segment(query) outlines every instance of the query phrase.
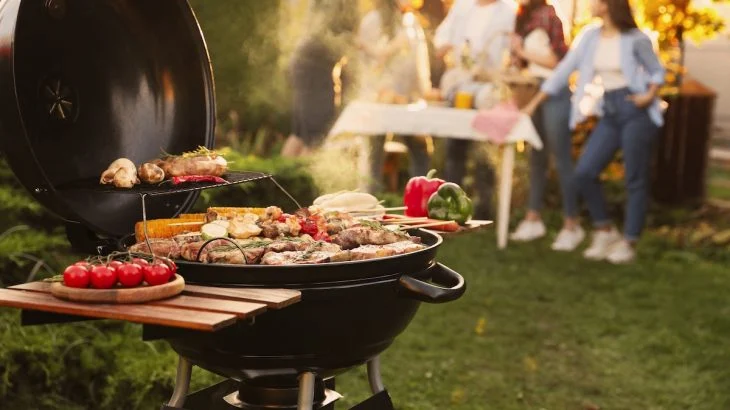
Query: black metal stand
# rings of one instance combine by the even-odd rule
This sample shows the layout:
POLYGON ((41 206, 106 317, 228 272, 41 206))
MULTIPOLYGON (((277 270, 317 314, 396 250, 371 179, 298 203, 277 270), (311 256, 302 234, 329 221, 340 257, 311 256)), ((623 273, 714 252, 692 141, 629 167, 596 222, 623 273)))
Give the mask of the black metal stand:
MULTIPOLYGON (((238 398, 240 382, 233 380, 229 380, 188 395, 192 368, 192 363, 180 355, 177 372, 176 383, 173 394, 168 403, 162 406, 160 410, 219 410, 254 409, 258 408, 242 404, 238 398)), ((314 372, 304 372, 299 377, 299 386, 297 410, 335 410, 335 403, 341 396, 333 390, 335 386, 334 379, 325 380, 325 399, 319 404, 315 404, 315 385, 317 378, 314 372)), ((350 410, 395 410, 392 401, 382 382, 379 357, 375 357, 367 364, 368 378, 373 396, 351 408, 350 410)))

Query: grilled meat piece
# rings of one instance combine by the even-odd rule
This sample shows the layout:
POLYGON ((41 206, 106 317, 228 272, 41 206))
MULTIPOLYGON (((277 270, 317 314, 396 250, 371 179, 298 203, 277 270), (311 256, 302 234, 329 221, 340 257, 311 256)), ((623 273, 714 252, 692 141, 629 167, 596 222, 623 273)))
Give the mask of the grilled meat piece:
MULTIPOLYGON (((198 254, 205 243, 205 241, 199 241, 197 242, 193 242, 187 243, 181 246, 180 256, 184 259, 190 261, 195 261, 198 254)), ((226 240, 216 240, 207 245, 203 250, 201 254, 200 261, 205 263, 207 260, 207 254, 213 249, 218 247, 229 246, 232 244, 226 240)))
POLYGON ((346 229, 353 227, 357 223, 351 215, 343 212, 334 211, 332 212, 328 212, 324 214, 326 225, 326 230, 329 235, 335 235, 346 229))
POLYGON ((332 238, 332 242, 341 246, 341 248, 346 250, 355 248, 362 245, 384 245, 406 240, 410 238, 407 234, 383 229, 378 229, 365 226, 356 226, 344 230, 332 238))
POLYGON ((199 232, 191 232, 193 233, 188 233, 177 235, 172 239, 181 246, 187 243, 202 241, 202 234, 199 232))
POLYGON ((270 206, 265 209, 265 214, 264 219, 268 221, 275 221, 279 219, 283 214, 283 212, 281 208, 274 206, 270 206))
POLYGON ((141 242, 134 245, 129 248, 129 252, 134 252, 146 254, 153 254, 157 256, 166 257, 173 259, 179 258, 181 253, 181 248, 179 244, 172 239, 151 239, 149 240, 152 250, 151 252, 146 241, 141 242))
POLYGON ((227 162, 223 157, 215 155, 198 155, 200 156, 189 157, 179 156, 160 161, 153 161, 151 162, 160 167, 164 171, 165 175, 172 177, 176 176, 197 175, 204 175, 221 176, 227 171, 227 162))
POLYGON ((285 222, 273 221, 268 221, 258 224, 262 230, 262 235, 267 238, 274 239, 284 236, 288 237, 291 236, 298 236, 300 232, 301 226, 296 218, 297 217, 289 217, 285 222))
POLYGON ((330 262, 331 258, 334 254, 330 252, 315 251, 315 252, 298 251, 298 252, 267 253, 262 259, 261 263, 264 265, 284 265, 307 264, 317 264, 330 262))
MULTIPOLYGON (((384 244, 383 248, 395 251, 396 256, 397 255, 415 252, 426 248, 426 246, 415 242, 411 240, 403 241, 385 245, 384 244)), ((420 238, 415 237, 420 243, 420 238)))
POLYGON ((209 251, 206 256, 206 263, 239 264, 258 264, 265 251, 265 247, 249 248, 244 248, 242 254, 241 250, 231 245, 232 246, 220 247, 216 248, 209 251))
POLYGON ((273 252, 278 253, 283 252, 298 251, 305 250, 308 245, 312 244, 302 241, 277 240, 272 242, 266 246, 266 253, 273 252))
POLYGON ((265 254, 260 263, 267 265, 313 264, 349 260, 349 253, 342 252, 338 245, 319 241, 317 242, 291 242, 298 250, 292 251, 277 252, 271 251, 265 254))
POLYGON ((386 248, 384 246, 374 245, 363 245, 349 251, 351 256, 351 260, 364 260, 387 257, 392 256, 396 254, 395 250, 386 248))
POLYGON ((414 252, 425 248, 424 245, 414 243, 409 240, 383 245, 363 245, 349 251, 351 255, 351 260, 365 260, 386 257, 414 252))

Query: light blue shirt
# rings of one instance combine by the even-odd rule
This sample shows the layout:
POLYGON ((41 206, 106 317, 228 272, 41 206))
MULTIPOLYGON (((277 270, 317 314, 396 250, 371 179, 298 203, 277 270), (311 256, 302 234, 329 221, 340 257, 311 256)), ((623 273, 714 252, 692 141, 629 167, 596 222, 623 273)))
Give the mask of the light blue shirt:
MULTIPOLYGON (((586 95, 586 88, 593 82, 595 75, 594 61, 601 34, 601 25, 592 25, 587 27, 579 34, 570 50, 556 68, 552 76, 543 83, 541 90, 548 95, 556 95, 564 89, 572 73, 578 71, 577 85, 573 98, 570 120, 571 130, 585 119, 585 114, 581 112, 579 105, 586 95)), ((654 51, 652 43, 649 37, 637 28, 621 34, 620 43, 621 69, 631 92, 636 94, 645 93, 651 84, 663 85, 664 81, 665 70, 654 51)), ((657 98, 648 108, 649 116, 656 125, 661 127, 664 121, 660 99, 657 98)), ((602 115, 602 100, 597 103, 597 114, 602 115)))

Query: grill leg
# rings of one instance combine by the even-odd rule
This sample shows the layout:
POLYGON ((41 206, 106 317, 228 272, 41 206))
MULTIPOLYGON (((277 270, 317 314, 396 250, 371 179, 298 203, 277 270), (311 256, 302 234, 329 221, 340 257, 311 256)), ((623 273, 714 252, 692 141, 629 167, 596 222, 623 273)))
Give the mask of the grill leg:
POLYGON ((382 380, 380 366, 380 357, 376 356, 367 363, 368 378, 371 390, 373 394, 377 394, 383 392, 385 388, 382 380))
POLYGON ((314 405, 314 394, 316 375, 311 372, 305 372, 300 375, 299 380, 299 385, 298 410, 312 410, 314 405))
POLYGON ((179 356, 179 360, 177 369, 176 384, 171 398, 168 404, 170 407, 181 408, 184 404, 189 391, 192 369, 192 363, 182 356, 179 356))

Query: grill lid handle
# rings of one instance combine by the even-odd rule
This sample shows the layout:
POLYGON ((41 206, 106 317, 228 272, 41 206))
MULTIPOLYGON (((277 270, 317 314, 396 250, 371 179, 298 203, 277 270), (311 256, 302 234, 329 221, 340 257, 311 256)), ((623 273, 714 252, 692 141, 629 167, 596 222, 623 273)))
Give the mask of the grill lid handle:
POLYGON ((466 285, 464 279, 460 274, 440 263, 435 263, 424 271, 414 275, 404 275, 399 278, 400 292, 403 296, 428 303, 443 303, 453 301, 460 298, 466 292, 466 285), (421 279, 431 280, 432 284, 421 279))

